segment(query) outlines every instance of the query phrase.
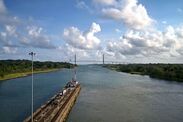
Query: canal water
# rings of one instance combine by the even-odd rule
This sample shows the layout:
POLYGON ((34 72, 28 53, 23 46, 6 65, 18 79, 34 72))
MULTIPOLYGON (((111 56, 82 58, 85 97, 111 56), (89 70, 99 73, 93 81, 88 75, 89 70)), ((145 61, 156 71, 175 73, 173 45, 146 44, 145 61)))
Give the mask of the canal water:
MULTIPOLYGON (((78 67, 78 72, 77 79, 81 82, 82 89, 78 98, 68 118, 67 122, 183 122, 183 84, 174 82, 171 82, 149 78, 148 76, 134 75, 114 71, 94 65, 84 65, 78 67)), ((15 79, 0 82, 0 121, 5 122, 19 122, 29 115, 31 110, 31 76, 15 79)), ((37 108, 47 101, 51 97, 59 90, 64 87, 66 83, 71 77, 71 71, 68 69, 64 69, 62 70, 48 73, 38 74, 35 75, 35 87, 34 108, 37 108)))

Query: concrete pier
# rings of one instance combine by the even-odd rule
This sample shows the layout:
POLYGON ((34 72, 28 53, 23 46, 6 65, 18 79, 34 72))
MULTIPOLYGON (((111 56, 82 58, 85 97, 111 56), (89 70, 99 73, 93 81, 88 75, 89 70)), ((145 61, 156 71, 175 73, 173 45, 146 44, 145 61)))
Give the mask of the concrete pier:
MULTIPOLYGON (((81 89, 81 88, 80 84, 77 84, 77 85, 73 87, 69 87, 65 89, 64 88, 65 92, 61 91, 53 97, 45 104, 43 105, 34 112, 33 117, 33 121, 36 122, 65 122, 69 114, 69 113, 73 106, 78 96, 81 89)), ((31 116, 24 120, 24 122, 31 122, 31 116)))
POLYGON ((79 94, 81 88, 79 85, 79 87, 75 89, 75 90, 69 99, 66 103, 65 108, 64 106, 62 110, 61 108, 59 113, 58 111, 58 114, 54 117, 53 122, 65 122, 65 121, 67 118, 69 114, 69 113, 73 106, 79 94))

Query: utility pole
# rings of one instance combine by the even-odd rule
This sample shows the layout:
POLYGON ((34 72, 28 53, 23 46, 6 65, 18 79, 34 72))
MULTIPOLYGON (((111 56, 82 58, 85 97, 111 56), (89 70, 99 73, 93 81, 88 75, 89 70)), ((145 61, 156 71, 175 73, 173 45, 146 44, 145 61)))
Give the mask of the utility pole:
POLYGON ((32 61, 32 93, 31 106, 31 122, 33 122, 33 94, 34 96, 33 92, 34 88, 33 90, 33 65, 34 57, 36 53, 32 52, 30 52, 29 55, 31 55, 32 61))

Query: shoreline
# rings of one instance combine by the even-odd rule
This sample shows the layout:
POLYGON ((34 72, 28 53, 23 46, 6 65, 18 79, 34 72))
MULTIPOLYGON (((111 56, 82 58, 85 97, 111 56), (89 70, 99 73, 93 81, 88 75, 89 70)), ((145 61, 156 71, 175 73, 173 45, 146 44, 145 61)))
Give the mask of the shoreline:
MULTIPOLYGON (((3 81, 14 79, 24 77, 30 76, 32 73, 33 72, 24 72, 20 73, 16 73, 5 75, 4 77, 0 77, 0 82, 3 81)), ((54 69, 52 69, 40 70, 34 71, 34 74, 46 73, 51 72, 57 71, 63 69, 61 68, 56 69, 58 68, 54 69)))
POLYGON ((141 72, 128 72, 120 71, 116 68, 108 68, 107 66, 108 69, 119 72, 127 73, 133 75, 138 75, 145 76, 149 76, 151 78, 160 80, 164 80, 172 82, 182 83, 183 82, 178 79, 170 79, 162 77, 153 76, 148 74, 145 74, 141 72))

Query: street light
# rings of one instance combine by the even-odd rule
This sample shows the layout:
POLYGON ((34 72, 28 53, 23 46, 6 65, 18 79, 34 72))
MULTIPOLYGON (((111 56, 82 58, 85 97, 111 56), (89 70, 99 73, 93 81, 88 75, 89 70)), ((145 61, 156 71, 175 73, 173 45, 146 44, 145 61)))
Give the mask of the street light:
POLYGON ((33 63, 34 57, 36 53, 32 52, 30 52, 29 55, 31 55, 32 59, 32 95, 31 108, 31 121, 33 122, 33 63))

